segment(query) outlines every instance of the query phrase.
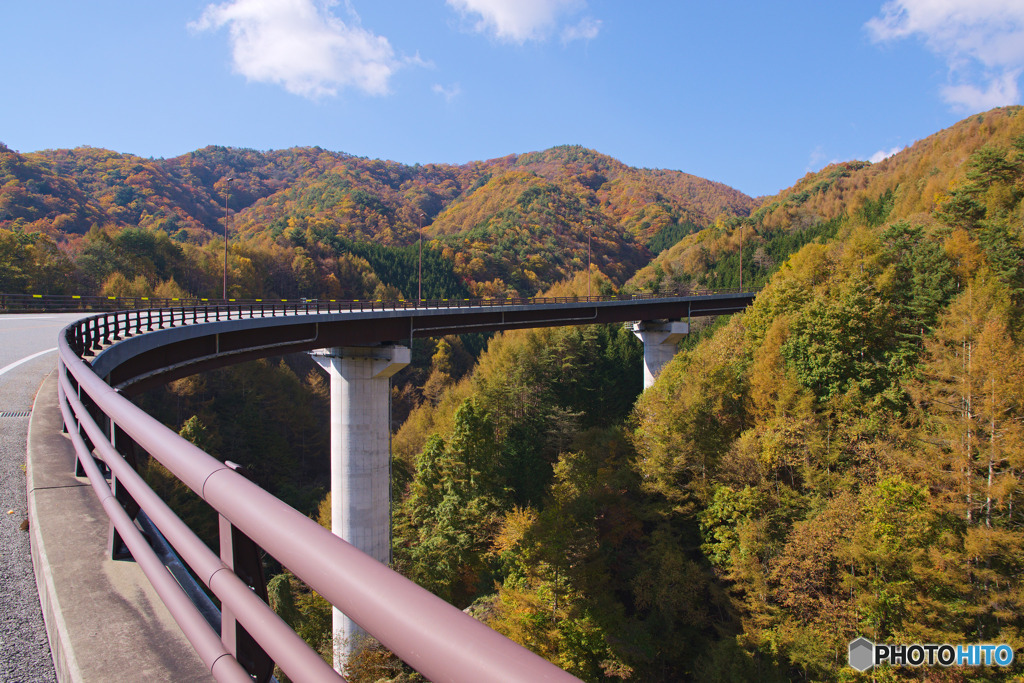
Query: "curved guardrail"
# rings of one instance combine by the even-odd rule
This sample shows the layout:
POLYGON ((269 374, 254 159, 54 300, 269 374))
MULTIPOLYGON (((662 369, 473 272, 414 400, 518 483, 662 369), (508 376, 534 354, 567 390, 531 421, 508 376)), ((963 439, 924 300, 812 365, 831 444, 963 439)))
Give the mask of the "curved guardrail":
MULTIPOLYGON (((573 677, 379 563, 159 423, 104 382, 81 357, 86 347, 120 335, 145 334, 149 317, 117 318, 114 328, 95 327, 98 316, 67 327, 59 340, 60 406, 79 461, 117 531, 214 677, 223 681, 251 681, 250 675, 202 616, 157 557, 127 513, 117 490, 121 487, 148 516, 182 558, 252 638, 289 677, 297 681, 339 680, 339 675, 297 636, 222 559, 212 552, 144 482, 125 458, 125 451, 136 446, 149 453, 216 510, 221 517, 281 563, 414 668, 432 680, 473 681, 573 681, 573 677), (110 468, 114 484, 109 485, 94 456, 110 468)), ((175 324, 201 322, 201 316, 173 312, 175 324)))
MULTIPOLYGON (((99 497, 118 534, 214 677, 221 681, 249 681, 268 677, 266 661, 273 660, 295 681, 339 680, 339 675, 260 598, 253 577, 233 561, 232 542, 237 534, 262 548, 416 670, 433 681, 572 681, 577 679, 379 563, 248 480, 228 464, 216 460, 145 413, 99 376, 85 357, 130 337, 171 328, 232 320, 351 311, 472 307, 621 301, 614 297, 573 297, 548 299, 396 302, 249 302, 227 306, 185 306, 104 313, 81 320, 65 328, 59 339, 59 394, 61 410, 82 470, 99 497), (145 483, 133 467, 136 448, 143 449, 216 510, 221 518, 221 556, 210 550, 145 483), (193 572, 221 602, 222 608, 240 627, 238 634, 220 634, 206 621, 151 548, 128 512, 143 510, 193 572), (253 660, 253 651, 270 657, 262 663, 253 660), (255 643, 255 648, 240 646, 247 637, 255 643), (102 465, 110 470, 110 484, 102 465)), ((630 299, 656 298, 664 294, 634 295, 630 299)))
POLYGON ((391 308, 430 308, 472 306, 500 306, 527 303, 594 302, 732 293, 749 293, 757 290, 746 288, 705 289, 683 286, 612 296, 544 297, 500 297, 467 299, 443 298, 412 300, 348 300, 307 298, 285 299, 228 299, 222 300, 194 297, 172 298, 148 297, 125 297, 86 295, 67 295, 0 293, 0 312, 81 312, 184 308, 246 308, 327 312, 331 311, 362 310, 385 305, 391 308))

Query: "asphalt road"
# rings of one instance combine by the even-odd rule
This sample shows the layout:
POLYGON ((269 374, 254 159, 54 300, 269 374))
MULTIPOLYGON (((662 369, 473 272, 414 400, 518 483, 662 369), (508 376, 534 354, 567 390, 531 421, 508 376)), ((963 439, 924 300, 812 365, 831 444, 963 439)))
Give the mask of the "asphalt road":
POLYGON ((82 314, 33 314, 19 315, 1 314, 0 319, 0 680, 4 683, 24 683, 55 680, 53 667, 43 621, 32 565, 28 532, 21 527, 27 520, 26 483, 25 469, 28 417, 42 379, 56 367, 56 342, 60 330, 82 314))

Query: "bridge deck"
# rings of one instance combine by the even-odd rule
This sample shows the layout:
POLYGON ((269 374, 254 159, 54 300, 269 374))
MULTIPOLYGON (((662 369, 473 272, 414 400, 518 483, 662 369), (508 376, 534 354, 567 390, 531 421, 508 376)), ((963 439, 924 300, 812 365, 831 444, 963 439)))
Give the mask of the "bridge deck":
MULTIPOLYGON (((105 561, 108 521, 98 501, 83 480, 72 477, 73 451, 61 433, 52 376, 40 394, 31 432, 29 483, 32 530, 39 559, 37 573, 56 661, 61 679, 89 668, 96 673, 83 678, 160 678, 201 680, 209 674, 134 563, 105 561), (131 653, 110 655, 111 643, 125 644, 131 653), (62 627, 70 617, 80 622, 77 629, 62 627), (158 671, 174 671, 173 675, 161 676, 158 671)), ((296 310, 286 316, 272 309, 269 317, 257 320, 238 317, 203 324, 196 309, 190 310, 178 307, 176 326, 159 325, 155 331, 143 330, 139 311, 107 314, 102 318, 105 333, 113 324, 116 343, 93 346, 93 370, 109 383, 132 392, 182 376, 252 358, 334 346, 371 344, 462 332, 661 319, 737 312, 751 303, 752 293, 655 300, 540 303, 501 306, 463 305, 445 309, 368 307, 372 310, 315 313, 296 320, 296 310), (118 325, 122 320, 135 336, 119 339, 118 325)))
MULTIPOLYGON (((101 352, 92 363, 95 371, 128 395, 195 373, 257 358, 338 346, 370 345, 380 343, 412 343, 413 339, 471 332, 493 332, 513 329, 665 319, 678 319, 736 313, 746 308, 756 295, 752 292, 677 297, 591 301, 564 300, 554 303, 486 304, 460 302, 452 306, 390 308, 370 302, 343 311, 308 313, 287 315, 287 310, 258 307, 232 309, 234 317, 214 320, 206 309, 179 309, 177 326, 159 325, 161 329, 123 341, 101 352)), ((123 313, 124 323, 151 327, 139 314, 123 313)))

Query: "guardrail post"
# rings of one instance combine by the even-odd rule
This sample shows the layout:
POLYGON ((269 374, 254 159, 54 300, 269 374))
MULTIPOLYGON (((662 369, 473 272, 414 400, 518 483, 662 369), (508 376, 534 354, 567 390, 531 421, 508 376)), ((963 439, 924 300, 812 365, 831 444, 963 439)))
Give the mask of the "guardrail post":
POLYGON ((81 349, 76 352, 79 357, 83 357, 91 351, 92 343, 92 337, 90 329, 90 321, 87 319, 81 322, 77 328, 78 335, 81 341, 81 349))
MULTIPOLYGON (((219 517, 220 558, 263 602, 269 602, 259 546, 222 516, 219 517)), ((221 605, 221 637, 225 646, 243 668, 259 683, 265 683, 270 680, 275 663, 237 620, 227 606, 221 605)), ((228 460, 225 465, 249 479, 244 468, 228 460)))
MULTIPOLYGON (((114 447, 134 470, 138 469, 137 447, 133 440, 121 429, 115 423, 111 422, 113 432, 111 442, 114 447)), ((138 504, 116 476, 111 474, 112 491, 115 498, 133 521, 141 510, 138 504)), ((108 534, 108 549, 109 557, 114 560, 132 559, 131 553, 111 519, 108 534)))
MULTIPOLYGON (((67 369, 62 361, 58 361, 58 374, 64 376, 69 380, 77 395, 80 393, 79 386, 76 379, 67 369)), ((63 411, 62 414, 62 433, 68 434, 72 428, 77 429, 78 428, 77 421, 70 425, 63 418, 63 411)), ((76 472, 78 467, 77 456, 76 458, 76 472)))
MULTIPOLYGON (((107 418, 93 401, 90 396, 82 391, 80 387, 78 387, 79 399, 94 422, 102 428, 106 434, 109 434, 107 418)), ((93 452, 95 447, 79 420, 79 424, 75 425, 89 452, 93 452)), ((87 476, 86 472, 80 460, 80 456, 75 458, 75 477, 83 477, 87 476)), ((92 456, 100 471, 106 474, 107 470, 105 463, 99 458, 92 456)))
MULTIPOLYGON (((86 445, 87 450, 92 451, 92 445, 84 429, 81 425, 79 420, 76 417, 76 424, 70 426, 77 430, 86 445)), ((80 459, 82 457, 76 454, 75 460, 74 477, 83 477, 87 476, 80 459)), ((80 388, 76 387, 79 393, 79 398, 88 410, 87 396, 83 396, 80 388)))
POLYGON ((80 357, 82 356, 84 347, 83 342, 83 337, 81 328, 77 327, 75 329, 71 330, 67 336, 68 342, 75 354, 80 357))
MULTIPOLYGON (((109 345, 110 341, 110 332, 109 325, 108 314, 104 314, 101 318, 103 322, 102 345, 109 345)), ((98 324, 99 320, 98 318, 97 322, 98 324)))

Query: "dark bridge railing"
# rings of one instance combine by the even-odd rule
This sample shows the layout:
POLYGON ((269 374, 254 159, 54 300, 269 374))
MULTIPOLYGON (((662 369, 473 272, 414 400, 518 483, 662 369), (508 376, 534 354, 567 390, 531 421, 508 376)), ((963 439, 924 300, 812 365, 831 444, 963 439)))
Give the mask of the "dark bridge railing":
MULTIPOLYGON (((252 681, 250 674, 266 679, 266 661, 273 660, 293 681, 338 680, 338 675, 260 598, 252 577, 237 565, 235 547, 238 536, 258 545, 416 670, 432 680, 461 681, 571 681, 575 678, 379 563, 246 479, 232 467, 215 459, 142 411, 95 373, 86 357, 123 339, 167 328, 242 319, 367 310, 480 307, 618 300, 610 297, 402 302, 358 301, 243 302, 200 306, 194 302, 162 308, 129 308, 88 317, 65 328, 59 340, 59 397, 64 421, 76 451, 79 466, 90 482, 111 519, 113 530, 139 564, 213 676, 221 681, 252 681), (145 483, 133 466, 138 449, 156 459, 221 515, 221 556, 210 550, 145 483), (132 519, 141 508, 200 580, 222 604, 222 634, 210 625, 164 566, 132 519)), ((24 301, 4 295, 2 304, 8 310, 24 301)), ((629 297, 639 299, 664 297, 659 293, 629 297)))
POLYGON ((270 310, 310 313, 322 313, 355 310, 377 310, 383 307, 408 309, 521 305, 536 303, 566 303, 618 301, 672 297, 755 292, 748 288, 706 289, 682 286, 611 296, 534 297, 501 297, 464 299, 444 298, 413 300, 377 300, 367 299, 346 300, 303 298, 289 299, 235 299, 217 300, 195 297, 178 298, 32 294, 0 294, 0 312, 87 312, 156 309, 188 309, 192 308, 270 310))

